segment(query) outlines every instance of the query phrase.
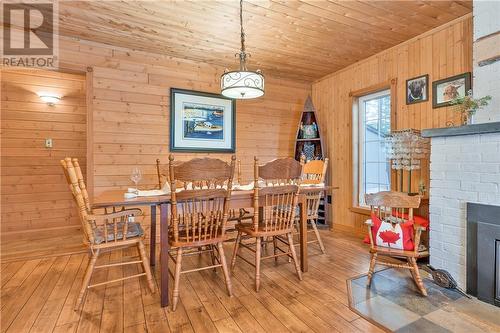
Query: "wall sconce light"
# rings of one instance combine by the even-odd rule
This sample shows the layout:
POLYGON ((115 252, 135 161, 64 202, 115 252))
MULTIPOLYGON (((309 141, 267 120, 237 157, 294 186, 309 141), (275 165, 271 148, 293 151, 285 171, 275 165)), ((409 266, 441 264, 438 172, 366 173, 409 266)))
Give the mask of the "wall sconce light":
POLYGON ((44 93, 40 93, 42 94, 39 94, 40 99, 49 105, 52 106, 59 102, 61 98, 58 96, 44 93))

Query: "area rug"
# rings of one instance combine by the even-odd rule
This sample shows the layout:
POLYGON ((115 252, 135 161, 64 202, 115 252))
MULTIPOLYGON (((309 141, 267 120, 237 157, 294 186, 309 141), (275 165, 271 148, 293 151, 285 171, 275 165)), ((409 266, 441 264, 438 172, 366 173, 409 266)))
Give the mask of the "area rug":
POLYGON ((390 268, 376 272, 373 277, 371 288, 366 287, 367 274, 365 274, 348 279, 347 283, 349 298, 349 307, 357 314, 386 331, 394 332, 500 332, 500 308, 472 299, 468 299, 457 291, 447 289, 437 286, 428 274, 422 271, 423 279, 428 292, 428 298, 420 295, 408 271, 390 268))

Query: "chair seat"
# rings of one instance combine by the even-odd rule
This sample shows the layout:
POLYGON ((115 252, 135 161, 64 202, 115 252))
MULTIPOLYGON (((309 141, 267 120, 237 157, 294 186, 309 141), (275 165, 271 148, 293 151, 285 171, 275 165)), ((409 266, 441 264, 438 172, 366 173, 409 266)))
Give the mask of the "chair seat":
POLYGON ((171 247, 182 247, 201 246, 210 244, 214 244, 226 240, 220 229, 216 234, 209 238, 204 239, 204 237, 199 238, 199 231, 195 229, 194 238, 192 230, 189 231, 189 239, 186 229, 179 230, 177 241, 175 240, 172 233, 169 234, 169 243, 171 247))
POLYGON ((240 232, 242 232, 252 236, 267 235, 267 236, 278 235, 286 234, 292 232, 292 228, 275 230, 275 229, 268 225, 266 229, 265 223, 259 224, 258 230, 255 230, 253 224, 251 223, 240 223, 236 225, 236 229, 240 232))
MULTIPOLYGON (((278 206, 277 205, 276 210, 282 210, 286 212, 289 212, 290 210, 290 206, 278 206)), ((298 218, 300 217, 300 207, 297 205, 295 208, 295 217, 298 218)), ((307 216, 312 216, 314 212, 310 209, 308 209, 307 214, 307 216)))
POLYGON ((231 211, 230 210, 228 221, 235 221, 251 219, 253 217, 253 213, 248 211, 245 209, 235 209, 231 211))
POLYGON ((369 250, 371 251, 369 252, 375 253, 375 252, 381 255, 399 256, 410 257, 420 258, 429 256, 429 251, 427 250, 415 252, 413 251, 409 251, 380 246, 375 246, 369 250))
MULTIPOLYGON (((107 232, 107 242, 118 240, 123 240, 123 231, 125 222, 118 222, 117 225, 117 236, 115 240, 114 224, 106 224, 107 232)), ((126 239, 140 237, 144 236, 144 232, 140 223, 134 222, 127 222, 127 230, 126 239)), ((99 244, 104 243, 106 239, 105 240, 104 226, 100 226, 94 230, 94 240, 95 244, 99 244)))

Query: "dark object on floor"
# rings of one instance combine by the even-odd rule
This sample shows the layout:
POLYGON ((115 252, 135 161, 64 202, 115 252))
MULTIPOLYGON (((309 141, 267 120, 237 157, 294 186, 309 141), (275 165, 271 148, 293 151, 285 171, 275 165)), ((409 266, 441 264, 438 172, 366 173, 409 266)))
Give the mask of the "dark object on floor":
POLYGON ((459 288, 457 283, 449 272, 445 270, 441 269, 436 269, 429 264, 422 266, 424 270, 431 274, 435 283, 440 286, 449 289, 454 289, 458 291, 466 297, 472 298, 463 291, 459 288))

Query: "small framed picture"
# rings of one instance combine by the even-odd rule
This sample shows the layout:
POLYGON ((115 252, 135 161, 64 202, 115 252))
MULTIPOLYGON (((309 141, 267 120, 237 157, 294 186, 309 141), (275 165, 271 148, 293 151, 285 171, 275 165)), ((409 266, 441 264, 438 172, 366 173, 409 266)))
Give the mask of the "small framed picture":
POLYGON ((433 108, 437 108, 447 106, 449 106, 449 102, 458 97, 464 97, 471 88, 471 76, 470 72, 469 72, 458 75, 437 81, 432 82, 433 90, 433 108))
POLYGON ((426 101, 428 101, 429 97, 428 85, 429 79, 428 75, 421 76, 409 79, 406 82, 406 105, 414 104, 426 101))
POLYGON ((235 113, 236 105, 235 100, 227 98, 221 95, 217 94, 171 88, 170 93, 170 151, 197 152, 208 152, 231 153, 235 153, 235 113))

